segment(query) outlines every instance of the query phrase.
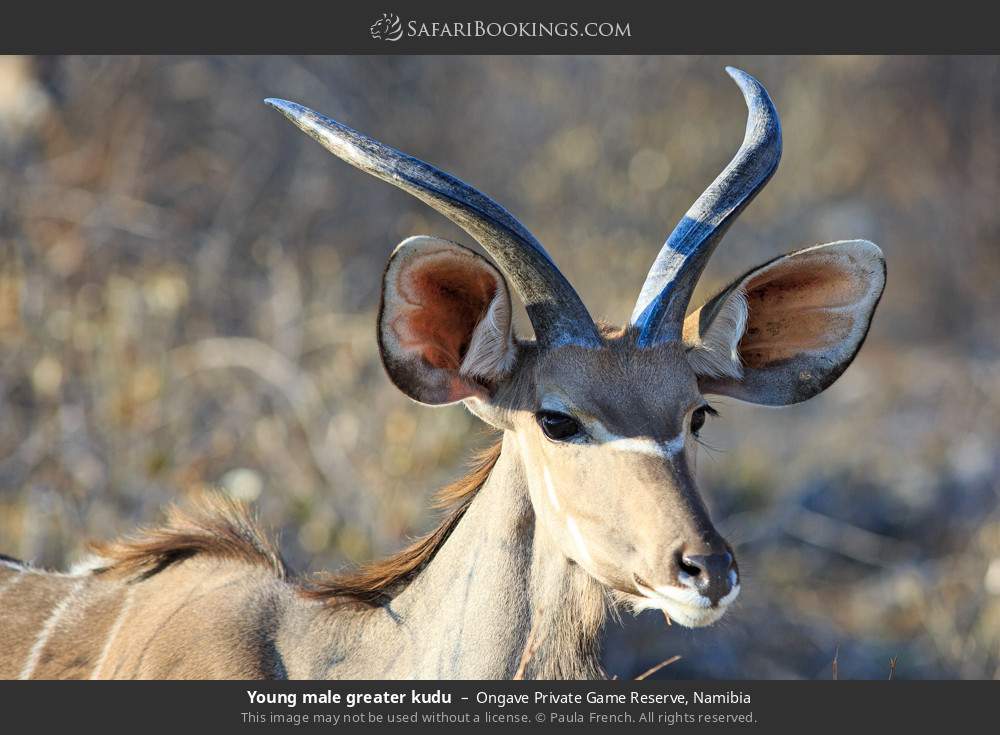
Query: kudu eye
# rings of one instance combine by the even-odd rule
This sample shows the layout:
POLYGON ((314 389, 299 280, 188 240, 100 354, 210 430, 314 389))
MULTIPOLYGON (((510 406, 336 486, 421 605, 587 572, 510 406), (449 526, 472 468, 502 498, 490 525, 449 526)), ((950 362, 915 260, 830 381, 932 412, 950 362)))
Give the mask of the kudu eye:
POLYGON ((549 411, 542 411, 536 414, 536 418, 545 435, 550 439, 557 441, 565 441, 581 433, 581 426, 577 420, 568 415, 549 411))
POLYGON ((692 413, 691 422, 691 431, 694 436, 698 436, 706 421, 708 415, 717 415, 717 412, 709 406, 703 406, 698 408, 692 413))

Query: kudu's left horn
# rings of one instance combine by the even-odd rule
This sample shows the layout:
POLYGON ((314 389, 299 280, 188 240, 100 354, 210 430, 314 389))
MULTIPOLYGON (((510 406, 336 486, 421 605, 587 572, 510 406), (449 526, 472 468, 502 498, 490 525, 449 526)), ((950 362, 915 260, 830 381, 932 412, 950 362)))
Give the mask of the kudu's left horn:
POLYGON ((774 173, 780 160, 782 143, 779 117, 767 92, 756 79, 738 69, 727 67, 727 71, 741 89, 749 111, 744 141, 733 159, 688 211, 669 236, 648 274, 632 314, 631 323, 638 331, 637 342, 641 347, 680 338, 685 314, 694 288, 712 252, 730 225, 774 173))
POLYGON ((298 104, 278 99, 266 99, 266 103, 280 111, 301 129, 338 157, 358 168, 398 187, 420 199, 461 227, 480 243, 507 276, 524 303, 539 342, 546 345, 575 344, 598 347, 601 343, 596 327, 581 299, 536 239, 506 210, 490 198, 451 175, 298 104))

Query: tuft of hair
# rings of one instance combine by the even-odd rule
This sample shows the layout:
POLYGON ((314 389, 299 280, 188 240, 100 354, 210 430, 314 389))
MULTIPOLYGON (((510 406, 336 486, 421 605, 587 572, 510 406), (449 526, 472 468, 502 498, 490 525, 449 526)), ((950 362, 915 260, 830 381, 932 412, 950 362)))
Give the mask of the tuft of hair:
MULTIPOLYGON (((71 565, 68 574, 72 576, 84 576, 100 570, 104 568, 108 565, 108 560, 104 559, 96 554, 89 553, 71 565)), ((93 547, 93 542, 89 545, 93 547)))
POLYGON ((616 590, 612 590, 610 594, 613 609, 617 612, 624 610, 635 616, 637 616, 643 612, 654 607, 655 603, 637 595, 616 590))
POLYGON ((435 500, 435 507, 449 509, 440 524, 432 531, 416 539, 402 550, 389 557, 346 572, 318 576, 302 587, 302 594, 309 598, 323 601, 332 605, 356 603, 368 606, 377 606, 383 604, 425 567, 447 540, 480 489, 484 485, 500 456, 501 444, 498 440, 473 457, 468 474, 439 490, 435 500))
POLYGON ((746 329, 749 313, 749 307, 746 295, 741 289, 737 289, 724 300, 706 333, 699 335, 699 343, 687 352, 688 358, 692 368, 697 374, 715 378, 728 377, 735 379, 742 379, 742 362, 739 354, 738 347, 746 329))
POLYGON ((288 578, 288 570, 273 541, 263 532, 249 507, 218 492, 195 497, 185 508, 175 505, 168 507, 164 524, 140 530, 131 536, 114 541, 90 543, 90 550, 101 562, 90 566, 92 574, 118 573, 128 577, 145 579, 176 563, 198 555, 236 561, 268 569, 281 579, 288 578))
POLYGON ((475 379, 497 380, 506 376, 513 368, 516 355, 513 342, 513 334, 511 328, 510 302, 505 292, 498 290, 474 329, 459 370, 461 375, 475 379))

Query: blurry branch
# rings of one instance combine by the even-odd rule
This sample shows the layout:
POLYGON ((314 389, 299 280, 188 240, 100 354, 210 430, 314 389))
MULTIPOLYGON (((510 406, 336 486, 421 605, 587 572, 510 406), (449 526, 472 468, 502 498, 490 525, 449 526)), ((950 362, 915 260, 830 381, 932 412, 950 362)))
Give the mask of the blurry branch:
POLYGON ((635 678, 635 680, 643 680, 647 678, 662 669, 674 663, 682 658, 680 655, 675 655, 657 664, 635 678))
POLYGON ((790 498, 761 513, 745 513, 732 516, 723 523, 733 538, 741 545, 777 538, 783 533, 793 538, 872 566, 887 567, 906 560, 912 559, 920 553, 913 544, 867 530, 843 520, 801 507, 809 488, 803 488, 797 497, 790 498))
POLYGON ((889 669, 888 680, 893 680, 897 662, 898 656, 895 656, 889 659, 889 669))
POLYGON ((835 651, 835 655, 832 661, 831 667, 832 671, 832 680, 838 680, 839 676, 839 644, 835 651))
POLYGON ((282 354, 257 339, 220 337, 207 339, 174 349, 169 354, 173 374, 179 378, 189 377, 201 371, 241 369, 249 371, 266 383, 287 402, 306 436, 308 447, 314 463, 329 487, 336 488, 354 502, 344 504, 361 518, 372 511, 369 505, 370 494, 365 491, 358 474, 346 451, 337 440, 336 433, 324 430, 320 423, 327 413, 325 403, 319 390, 310 378, 282 354))
POLYGON ((918 550, 911 544, 869 531, 844 521, 803 508, 798 508, 782 525, 782 530, 789 535, 807 543, 828 549, 852 559, 874 566, 888 566, 899 560, 912 559, 918 554, 918 550))

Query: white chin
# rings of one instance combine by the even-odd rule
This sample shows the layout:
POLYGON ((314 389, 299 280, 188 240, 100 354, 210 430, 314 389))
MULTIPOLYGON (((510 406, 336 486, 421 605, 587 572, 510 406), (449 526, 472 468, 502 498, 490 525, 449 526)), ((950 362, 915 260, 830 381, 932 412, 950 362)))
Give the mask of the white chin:
POLYGON ((708 601, 704 598, 704 604, 691 604, 677 600, 668 599, 662 596, 642 595, 629 595, 629 601, 637 613, 646 610, 657 610, 667 615, 671 621, 685 627, 694 628, 709 626, 721 619, 728 609, 731 602, 735 599, 739 592, 738 585, 717 607, 708 606, 708 601))

